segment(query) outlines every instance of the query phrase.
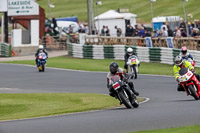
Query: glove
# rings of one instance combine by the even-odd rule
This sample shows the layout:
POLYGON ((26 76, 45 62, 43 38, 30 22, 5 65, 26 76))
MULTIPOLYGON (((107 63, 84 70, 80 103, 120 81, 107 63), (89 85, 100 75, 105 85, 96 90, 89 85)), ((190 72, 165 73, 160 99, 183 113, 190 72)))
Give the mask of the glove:
POLYGON ((191 72, 194 73, 195 73, 195 69, 191 69, 191 72))
POLYGON ((176 81, 179 82, 179 77, 178 78, 177 76, 176 81))

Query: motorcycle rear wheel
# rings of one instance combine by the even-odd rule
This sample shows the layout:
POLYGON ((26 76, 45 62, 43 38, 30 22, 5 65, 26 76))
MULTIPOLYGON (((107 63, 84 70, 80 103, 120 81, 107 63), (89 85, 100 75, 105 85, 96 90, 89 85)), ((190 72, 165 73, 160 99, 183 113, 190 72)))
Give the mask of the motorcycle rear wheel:
POLYGON ((133 108, 133 107, 129 99, 125 94, 123 91, 119 91, 118 93, 119 97, 124 105, 127 107, 125 108, 133 108))
POLYGON ((188 88, 188 89, 193 97, 194 97, 195 100, 199 100, 199 95, 198 97, 197 93, 194 88, 193 85, 189 85, 188 88))

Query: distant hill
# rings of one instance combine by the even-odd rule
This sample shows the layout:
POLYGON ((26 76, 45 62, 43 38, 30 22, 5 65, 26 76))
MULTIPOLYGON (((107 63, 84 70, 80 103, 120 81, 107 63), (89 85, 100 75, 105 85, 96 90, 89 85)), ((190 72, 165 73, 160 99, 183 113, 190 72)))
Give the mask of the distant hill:
MULTIPOLYGON (((51 16, 60 17, 66 17, 73 16, 73 15, 78 17, 80 21, 87 21, 87 0, 50 0, 53 5, 55 5, 55 8, 48 8, 48 0, 38 0, 38 2, 42 7, 46 9, 46 15, 49 19, 51 16)), ((94 5, 94 13, 96 17, 98 11, 98 14, 102 13, 110 9, 127 8, 131 11, 130 12, 138 15, 137 20, 141 22, 150 22, 151 20, 150 4, 150 0, 100 0, 102 1, 102 5, 97 7, 96 9, 96 5, 94 5)), ((182 0, 157 0, 157 1, 153 3, 153 11, 154 17, 157 16, 179 16, 183 17, 183 15, 182 0)), ((200 10, 199 6, 200 4, 200 0, 188 0, 188 2, 185 2, 185 8, 187 12, 187 14, 192 14, 193 16, 192 20, 196 19, 200 19, 200 10)), ((96 0, 94 0, 95 3, 96 0)))

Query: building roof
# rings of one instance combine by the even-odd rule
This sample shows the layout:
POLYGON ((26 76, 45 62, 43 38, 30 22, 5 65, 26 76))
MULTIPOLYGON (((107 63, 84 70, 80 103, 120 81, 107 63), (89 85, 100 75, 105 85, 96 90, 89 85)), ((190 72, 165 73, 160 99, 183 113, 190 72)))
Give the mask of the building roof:
POLYGON ((95 17, 94 19, 97 20, 102 19, 100 20, 105 19, 123 19, 124 17, 124 16, 114 10, 111 10, 107 11, 95 17))

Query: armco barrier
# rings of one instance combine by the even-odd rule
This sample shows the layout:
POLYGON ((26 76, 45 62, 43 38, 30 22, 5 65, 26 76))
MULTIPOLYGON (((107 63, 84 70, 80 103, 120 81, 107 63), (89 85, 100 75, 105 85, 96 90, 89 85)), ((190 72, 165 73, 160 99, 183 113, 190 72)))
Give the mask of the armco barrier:
MULTIPOLYGON (((146 47, 131 46, 119 45, 85 45, 68 43, 68 51, 69 55, 74 57, 81 58, 100 59, 107 59, 124 60, 124 56, 125 52, 128 47, 132 47, 133 49, 137 54, 140 61, 145 62, 159 62, 165 64, 173 64, 175 56, 176 56, 180 53, 180 49, 165 48, 151 47, 152 48, 146 47)), ((196 67, 200 67, 200 51, 198 51, 188 50, 188 52, 192 54, 196 62, 196 67)))
POLYGON ((11 45, 10 45, 6 43, 0 43, 0 56, 3 57, 11 57, 11 45))

